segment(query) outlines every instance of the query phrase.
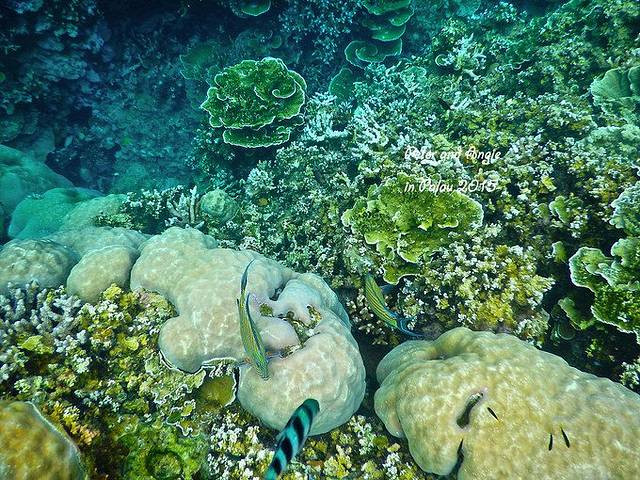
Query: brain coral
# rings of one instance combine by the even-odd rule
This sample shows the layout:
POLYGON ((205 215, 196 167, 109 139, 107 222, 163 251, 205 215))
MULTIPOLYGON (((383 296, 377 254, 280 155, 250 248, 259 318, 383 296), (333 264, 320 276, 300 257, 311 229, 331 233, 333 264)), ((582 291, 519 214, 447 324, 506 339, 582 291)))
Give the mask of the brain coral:
POLYGON ((73 480, 86 478, 80 461, 79 454, 75 446, 68 437, 55 429, 53 425, 40 414, 33 404, 26 402, 20 402, 0 401, 0 474, 0 478, 5 479, 73 480))
POLYGON ((173 227, 146 242, 131 274, 131 287, 148 289, 160 293, 174 304, 179 315, 165 323, 160 333, 159 344, 166 359, 176 367, 194 373, 204 364, 216 359, 229 358, 244 362, 245 354, 241 339, 236 302, 239 295, 241 277, 248 263, 255 259, 248 276, 247 290, 253 297, 252 315, 261 334, 268 352, 285 351, 284 358, 271 358, 269 369, 271 377, 267 382, 258 378, 252 368, 242 367, 239 398, 243 405, 273 428, 282 428, 295 408, 307 397, 314 396, 320 403, 321 411, 314 425, 314 433, 325 432, 349 419, 358 407, 364 395, 364 367, 355 341, 350 333, 349 320, 333 291, 317 275, 296 273, 252 251, 237 251, 216 247, 216 241, 196 230, 173 227))
POLYGON ((522 478, 551 479, 623 479, 640 478, 640 397, 617 383, 575 370, 559 357, 540 351, 510 335, 476 332, 460 327, 445 333, 435 341, 410 341, 402 344, 387 355, 378 366, 377 376, 382 385, 375 395, 375 410, 393 435, 407 437, 411 454, 424 471, 445 475, 452 471, 462 455, 457 479, 522 478))

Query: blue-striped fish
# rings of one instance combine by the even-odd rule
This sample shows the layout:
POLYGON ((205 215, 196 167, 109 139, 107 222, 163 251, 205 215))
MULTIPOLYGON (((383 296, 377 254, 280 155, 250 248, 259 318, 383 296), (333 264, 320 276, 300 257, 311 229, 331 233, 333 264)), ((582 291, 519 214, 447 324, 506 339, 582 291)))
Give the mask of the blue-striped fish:
POLYGON ((269 380, 268 361, 263 341, 251 317, 249 299, 246 293, 247 280, 249 268, 255 259, 254 258, 247 266, 242 276, 241 285, 240 297, 237 301, 241 338, 246 353, 251 363, 258 372, 261 378, 265 380, 269 380))
POLYGON ((404 334, 413 337, 422 338, 423 336, 408 329, 407 325, 410 319, 405 317, 401 317, 388 309, 381 289, 377 284, 372 276, 368 274, 364 278, 364 290, 366 299, 369 307, 379 319, 389 326, 398 330, 404 334))
POLYGON ((278 439, 273 459, 265 475, 264 480, 277 480, 282 473, 293 458, 302 448, 309 434, 313 421, 319 410, 319 404, 317 400, 310 398, 304 401, 293 413, 287 424, 277 437, 278 439))

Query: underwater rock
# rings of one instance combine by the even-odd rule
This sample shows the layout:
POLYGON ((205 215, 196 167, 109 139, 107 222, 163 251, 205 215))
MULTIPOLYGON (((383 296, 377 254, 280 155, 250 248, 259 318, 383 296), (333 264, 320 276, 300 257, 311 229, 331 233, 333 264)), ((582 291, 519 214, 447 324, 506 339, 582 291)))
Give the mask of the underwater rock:
POLYGON ((56 429, 48 420, 44 418, 32 403, 16 401, 0 401, 0 408, 0 474, 0 478, 7 479, 71 480, 82 479, 86 478, 77 449, 67 436, 56 429))
POLYGON ((593 478, 637 478, 640 474, 640 418, 637 414, 640 408, 640 396, 615 383, 572 368, 561 358, 542 351, 510 335, 475 332, 461 327, 447 332, 434 341, 408 341, 397 347, 382 360, 377 369, 377 376, 381 386, 375 395, 375 410, 393 435, 407 438, 412 455, 423 470, 442 475, 450 474, 462 456, 457 478, 527 478, 556 479, 593 478))
POLYGON ((248 263, 256 259, 249 272, 247 291, 252 297, 252 315, 261 334, 268 352, 282 351, 285 358, 271 358, 269 368, 271 379, 263 381, 251 367, 242 366, 239 393, 239 398, 243 406, 274 428, 282 428, 295 408, 309 396, 320 401, 321 411, 314 425, 314 434, 327 431, 347 421, 359 406, 364 394, 364 367, 355 341, 350 333, 349 321, 335 294, 320 278, 312 274, 298 274, 255 252, 216 248, 216 240, 196 230, 173 227, 146 242, 131 274, 131 287, 148 289, 160 293, 175 305, 179 315, 167 321, 160 332, 159 343, 163 355, 173 366, 193 373, 204 365, 220 359, 246 360, 241 338, 236 301, 240 292, 240 279, 248 263))

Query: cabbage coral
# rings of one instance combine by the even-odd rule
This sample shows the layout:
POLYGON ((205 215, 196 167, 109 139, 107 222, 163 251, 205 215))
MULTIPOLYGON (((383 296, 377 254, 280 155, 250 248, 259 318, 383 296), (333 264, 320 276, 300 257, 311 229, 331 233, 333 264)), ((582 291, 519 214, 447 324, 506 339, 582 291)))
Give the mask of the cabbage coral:
POLYGON ((421 258, 427 258, 439 248, 450 243, 450 233, 469 231, 481 225, 483 218, 483 211, 480 204, 459 191, 441 192, 435 193, 428 190, 420 191, 420 180, 404 175, 387 180, 383 185, 370 187, 366 198, 357 200, 354 206, 343 214, 342 221, 345 226, 349 226, 354 234, 363 235, 366 243, 375 246, 382 259, 385 280, 391 283, 397 283, 400 277, 417 272, 415 265, 421 258))
POLYGON ((248 148, 265 147, 281 144, 288 141, 294 127, 303 124, 302 111, 305 101, 306 83, 300 75, 288 69, 282 60, 269 57, 259 61, 245 60, 236 65, 226 68, 214 77, 213 85, 208 90, 206 99, 200 106, 210 114, 209 123, 213 128, 223 128, 223 140, 229 144, 248 148))
POLYGON ((360 23, 369 31, 370 38, 363 40, 354 40, 345 48, 345 56, 350 63, 364 69, 368 63, 383 62, 388 56, 398 56, 402 51, 402 36, 405 32, 407 23, 413 15, 414 9, 412 0, 368 0, 363 2, 368 14, 360 23))

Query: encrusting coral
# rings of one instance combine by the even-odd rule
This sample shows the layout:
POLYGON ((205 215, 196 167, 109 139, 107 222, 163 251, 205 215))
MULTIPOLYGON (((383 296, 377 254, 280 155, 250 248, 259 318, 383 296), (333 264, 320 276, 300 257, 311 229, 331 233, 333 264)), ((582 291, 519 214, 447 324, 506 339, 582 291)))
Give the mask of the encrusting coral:
POLYGON ((570 367, 562 358, 543 352, 511 335, 472 331, 461 327, 446 332, 435 341, 409 341, 395 348, 378 365, 377 376, 381 386, 375 395, 375 410, 393 435, 407 438, 412 456, 424 471, 447 475, 458 465, 457 479, 508 478, 572 479, 577 478, 636 478, 640 473, 640 419, 637 414, 640 404, 640 396, 607 379, 599 378, 570 367))

